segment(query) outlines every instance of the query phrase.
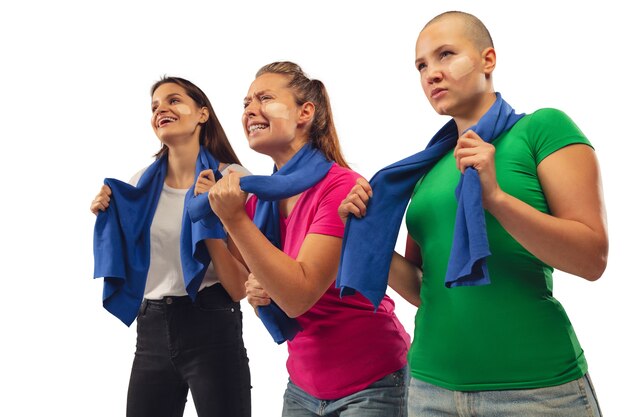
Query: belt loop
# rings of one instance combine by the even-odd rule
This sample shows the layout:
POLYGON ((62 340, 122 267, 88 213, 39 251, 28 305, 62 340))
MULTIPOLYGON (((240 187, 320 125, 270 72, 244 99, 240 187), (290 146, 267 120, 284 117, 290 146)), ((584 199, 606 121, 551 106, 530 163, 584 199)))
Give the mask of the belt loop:
POLYGON ((147 309, 148 303, 146 299, 145 298, 142 302, 140 309, 140 313, 142 316, 146 314, 145 313, 147 309))

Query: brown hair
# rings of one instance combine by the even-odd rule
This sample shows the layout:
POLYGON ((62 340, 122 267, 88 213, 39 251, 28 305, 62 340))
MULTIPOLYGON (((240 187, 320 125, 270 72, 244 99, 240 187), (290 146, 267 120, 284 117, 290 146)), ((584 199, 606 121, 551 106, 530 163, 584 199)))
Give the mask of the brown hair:
POLYGON ((300 106, 307 102, 314 103, 315 111, 309 134, 309 139, 313 147, 317 148, 325 155, 327 159, 335 162, 342 167, 349 167, 343 156, 333 120, 330 102, 325 86, 321 81, 309 78, 297 64, 287 61, 267 64, 257 71, 256 78, 266 73, 282 74, 290 78, 288 86, 294 93, 296 103, 300 106))
POLYGON ((423 30, 433 23, 448 17, 456 17, 462 20, 468 37, 472 40, 478 50, 481 51, 489 47, 495 47, 491 36, 488 30, 481 20, 469 13, 458 11, 447 11, 436 16, 427 23, 422 30, 423 30))
MULTIPOLYGON (((211 154, 220 162, 241 164, 233 149, 206 94, 199 87, 184 78, 164 76, 161 80, 157 81, 151 88, 151 97, 157 88, 164 84, 170 83, 178 85, 184 89, 186 93, 200 108, 207 107, 209 112, 209 117, 207 121, 201 125, 200 136, 200 145, 208 149, 211 154)), ((162 147, 155 156, 157 159, 167 154, 168 148, 164 143, 162 147)))

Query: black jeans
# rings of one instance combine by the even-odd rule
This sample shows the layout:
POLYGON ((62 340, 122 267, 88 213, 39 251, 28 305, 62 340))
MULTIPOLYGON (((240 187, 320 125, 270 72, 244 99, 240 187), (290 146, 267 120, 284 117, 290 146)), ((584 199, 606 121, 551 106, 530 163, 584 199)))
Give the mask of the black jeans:
POLYGON ((238 302, 233 302, 220 284, 216 284, 199 292, 194 304, 189 297, 167 297, 158 301, 144 300, 137 321, 137 346, 130 379, 127 402, 127 417, 177 417, 183 415, 187 394, 190 389, 199 417, 247 417, 251 416, 250 374, 247 355, 242 336, 242 316, 238 302))

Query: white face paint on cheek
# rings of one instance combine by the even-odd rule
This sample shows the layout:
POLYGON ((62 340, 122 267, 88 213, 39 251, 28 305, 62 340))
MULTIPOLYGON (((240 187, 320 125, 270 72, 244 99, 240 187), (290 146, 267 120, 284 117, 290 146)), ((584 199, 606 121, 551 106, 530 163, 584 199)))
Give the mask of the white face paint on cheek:
POLYGON ((183 115, 190 115, 192 112, 191 107, 185 104, 176 104, 176 106, 175 106, 178 112, 183 115))
POLYGON ((273 118, 289 120, 289 111, 288 106, 282 103, 272 102, 273 103, 264 104, 262 107, 263 111, 268 117, 273 118))
POLYGON ((460 56, 454 60, 450 63, 448 68, 450 76, 454 79, 457 80, 464 77, 473 71, 474 71, 475 67, 471 59, 467 56, 460 56))

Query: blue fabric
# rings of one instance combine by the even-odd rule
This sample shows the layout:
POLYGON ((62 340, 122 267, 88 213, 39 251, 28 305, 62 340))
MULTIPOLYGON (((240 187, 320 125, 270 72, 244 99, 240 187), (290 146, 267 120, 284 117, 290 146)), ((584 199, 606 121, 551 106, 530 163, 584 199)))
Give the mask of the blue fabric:
MULTIPOLYGON (((454 120, 450 120, 434 136, 424 150, 384 168, 374 175, 370 181, 374 193, 368 204, 367 215, 360 219, 352 216, 348 219, 342 244, 342 252, 336 285, 341 289, 341 295, 352 295, 357 291, 364 295, 377 308, 384 296, 387 286, 389 269, 400 226, 406 207, 416 183, 443 156, 455 147, 458 137, 458 129, 454 120)), ((485 223, 480 181, 476 169, 469 167, 461 177, 455 193, 458 201, 458 207, 453 242, 445 282, 446 287, 481 285, 490 283, 485 258, 490 255, 485 223)), ((512 127, 524 114, 517 114, 496 92, 496 101, 475 126, 470 128, 484 140, 490 142, 512 127)))
MULTIPOLYGON (((94 230, 94 278, 104 277, 103 306, 128 326, 133 322, 137 315, 143 297, 150 261, 150 228, 167 173, 167 157, 161 157, 149 166, 141 177, 136 187, 115 179, 107 178, 103 182, 111 188, 112 193, 109 208, 98 214, 94 230)), ((186 194, 182 222, 181 243, 181 261, 185 285, 189 296, 194 299, 211 260, 203 240, 209 238, 225 238, 225 233, 220 223, 215 221, 212 228, 207 228, 203 223, 193 224, 187 212, 188 205, 194 200, 192 186, 186 194)), ((212 169, 219 176, 218 161, 202 146, 196 164, 196 179, 201 170, 212 169)))
MULTIPOLYGON (((279 209, 279 201, 286 198, 299 194, 315 185, 326 176, 333 163, 327 160, 321 152, 307 143, 278 171, 274 166, 274 173, 270 176, 251 175, 240 178, 240 185, 242 190, 256 195, 258 199, 253 222, 276 248, 282 249, 281 239, 279 209)), ((257 308, 259 316, 276 343, 282 343, 286 340, 292 340, 302 329, 297 320, 289 317, 272 301, 270 305, 257 308)), ((191 202, 189 211, 193 222, 199 222, 211 217, 212 212, 206 196, 191 202)))

